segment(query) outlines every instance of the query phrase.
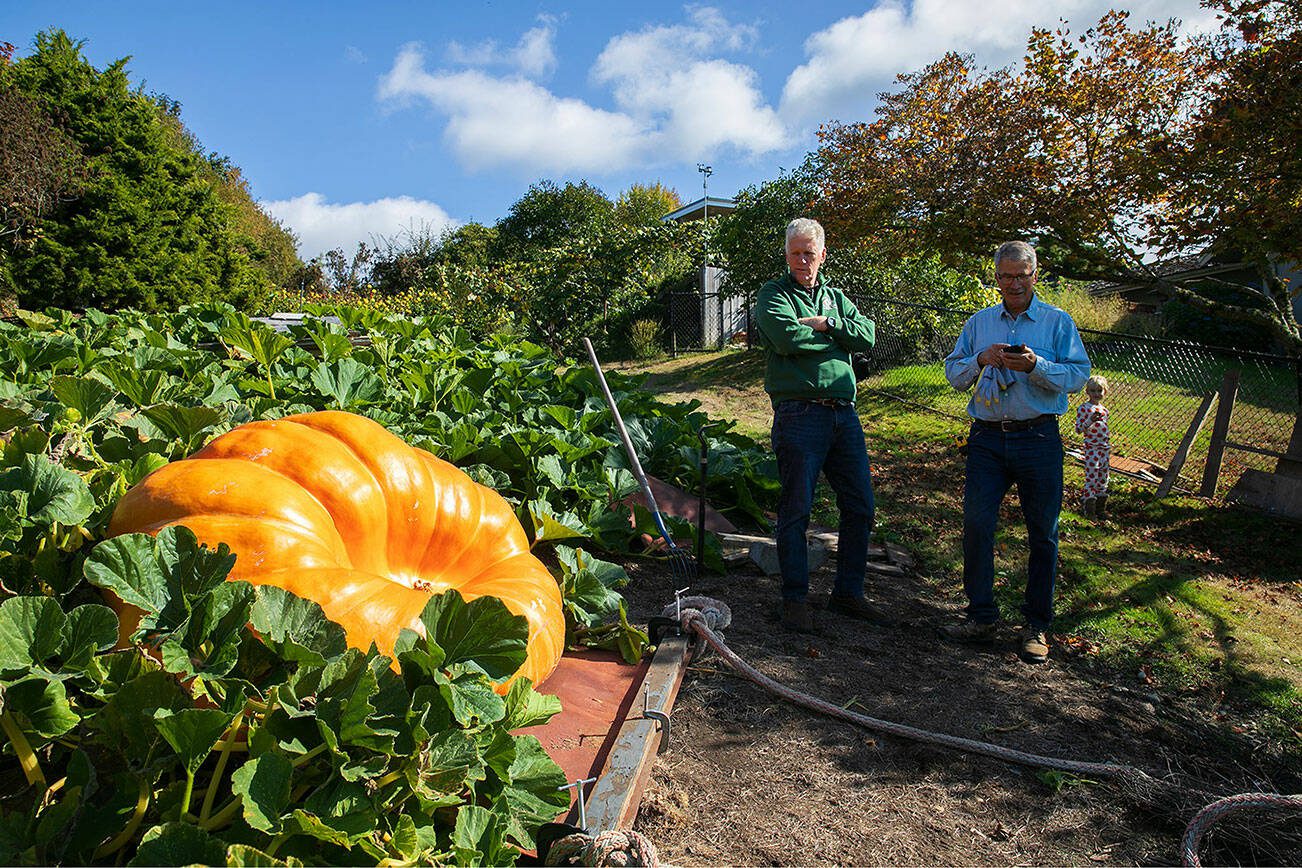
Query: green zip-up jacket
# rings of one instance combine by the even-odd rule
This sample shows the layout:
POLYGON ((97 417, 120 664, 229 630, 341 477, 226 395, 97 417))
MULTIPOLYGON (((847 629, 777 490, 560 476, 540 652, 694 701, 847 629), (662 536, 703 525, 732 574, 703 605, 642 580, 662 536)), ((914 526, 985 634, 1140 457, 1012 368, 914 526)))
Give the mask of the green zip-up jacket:
POLYGON ((818 285, 812 289, 801 287, 788 272, 782 277, 767 282, 758 293, 756 312, 758 329, 766 354, 765 388, 774 406, 784 400, 796 398, 839 398, 853 401, 856 395, 856 383, 849 354, 869 350, 875 344, 875 326, 841 290, 827 285, 822 274, 818 275, 818 285), (828 316, 834 319, 827 332, 817 332, 797 320, 811 316, 828 316))

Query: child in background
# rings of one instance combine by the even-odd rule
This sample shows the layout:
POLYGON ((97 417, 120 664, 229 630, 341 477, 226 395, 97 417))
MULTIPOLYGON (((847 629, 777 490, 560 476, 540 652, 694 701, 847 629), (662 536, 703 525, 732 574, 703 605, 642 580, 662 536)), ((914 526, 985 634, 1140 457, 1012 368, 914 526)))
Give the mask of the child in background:
POLYGON ((1110 465, 1110 437, 1108 423, 1108 409, 1102 404, 1109 386, 1106 378, 1096 375, 1089 378, 1085 387, 1087 399, 1078 409, 1074 429, 1084 435, 1084 450, 1085 482, 1083 492, 1083 512, 1086 517, 1106 518, 1107 490, 1110 465))

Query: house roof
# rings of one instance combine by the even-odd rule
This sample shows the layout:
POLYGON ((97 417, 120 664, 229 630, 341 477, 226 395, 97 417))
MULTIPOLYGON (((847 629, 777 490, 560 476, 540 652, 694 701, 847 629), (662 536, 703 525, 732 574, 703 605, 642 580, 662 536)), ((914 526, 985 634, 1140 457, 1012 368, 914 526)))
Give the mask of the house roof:
POLYGON ((663 222, 675 221, 682 222, 704 219, 707 203, 709 215, 720 216, 735 210, 736 204, 735 199, 719 197, 706 197, 683 206, 677 210, 661 218, 663 222))
MULTIPOLYGON (((1240 262, 1211 263, 1205 254, 1192 254, 1172 258, 1151 266, 1155 277, 1170 278, 1187 280, 1213 276, 1244 269, 1244 264, 1240 262)), ((1088 293, 1093 296, 1125 295, 1136 292, 1152 289, 1152 282, 1136 281, 1121 283, 1098 281, 1087 286, 1088 293)))

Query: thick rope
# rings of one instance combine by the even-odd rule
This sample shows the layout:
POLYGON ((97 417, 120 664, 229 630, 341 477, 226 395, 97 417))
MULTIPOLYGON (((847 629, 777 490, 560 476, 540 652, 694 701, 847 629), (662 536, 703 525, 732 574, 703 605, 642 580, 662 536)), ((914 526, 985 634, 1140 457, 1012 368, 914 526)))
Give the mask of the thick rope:
MULTIPOLYGON (((693 632, 742 676, 786 700, 826 715, 893 736, 955 749, 1032 767, 1053 769, 1083 775, 1109 776, 1124 780, 1137 791, 1173 791, 1174 785, 1154 778, 1136 767, 1117 763, 1081 762, 1025 752, 971 739, 921 729, 856 713, 805 693, 791 689, 758 671, 735 654, 715 631, 714 626, 722 620, 716 612, 726 612, 726 625, 731 616, 725 604, 702 596, 683 599, 680 623, 684 629, 693 632)), ((1265 793, 1247 793, 1220 799, 1204 807, 1187 825, 1182 850, 1185 866, 1199 866, 1197 846, 1206 829, 1230 812, 1240 809, 1264 807, 1302 809, 1302 796, 1265 793)), ((665 618, 675 613, 672 605, 665 608, 665 618)))
POLYGON ((644 834, 630 830, 626 831, 610 830, 601 832, 595 836, 581 833, 575 833, 559 839, 553 843, 547 854, 548 865, 613 866, 647 866, 653 868, 660 865, 655 845, 644 834))
POLYGON ((1210 827, 1226 815, 1237 810, 1290 808, 1295 811, 1302 809, 1302 795, 1285 795, 1269 793, 1244 793, 1220 799, 1205 806, 1188 824, 1182 842, 1181 852, 1183 864, 1192 868, 1201 868, 1198 851, 1201 840, 1210 827))

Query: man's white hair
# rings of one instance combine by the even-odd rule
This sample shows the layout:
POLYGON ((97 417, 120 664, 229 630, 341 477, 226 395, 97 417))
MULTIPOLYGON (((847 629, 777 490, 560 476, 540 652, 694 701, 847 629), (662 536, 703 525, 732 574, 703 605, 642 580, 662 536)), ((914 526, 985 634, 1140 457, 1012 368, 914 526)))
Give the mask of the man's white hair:
POLYGON ((812 239, 820 250, 825 247, 825 230, 819 222, 811 218, 800 217, 792 220, 787 224, 785 236, 785 250, 789 251, 792 240, 800 238, 812 239))
POLYGON ((1038 268, 1036 251, 1030 244, 1024 241, 1007 241, 1000 245, 994 256, 994 263, 996 271, 1003 260, 1029 264, 1033 273, 1038 268))

